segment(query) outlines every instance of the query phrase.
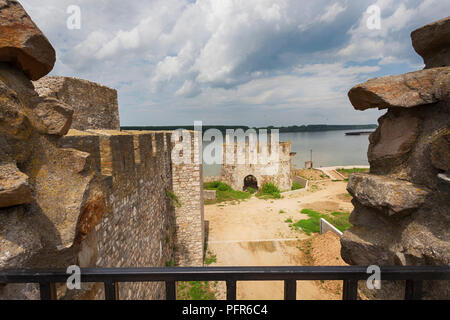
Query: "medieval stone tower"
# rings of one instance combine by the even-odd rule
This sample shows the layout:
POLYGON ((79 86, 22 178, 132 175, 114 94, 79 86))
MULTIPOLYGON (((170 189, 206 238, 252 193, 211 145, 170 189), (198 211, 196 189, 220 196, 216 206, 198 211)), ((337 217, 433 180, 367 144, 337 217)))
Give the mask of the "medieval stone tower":
POLYGON ((257 189, 268 183, 273 183, 282 191, 290 190, 292 186, 291 159, 295 153, 291 153, 291 142, 280 142, 274 147, 268 144, 265 150, 261 144, 255 145, 255 147, 248 143, 241 145, 237 143, 224 143, 223 162, 221 170, 221 180, 229 185, 236 190, 245 190, 249 187, 257 189))

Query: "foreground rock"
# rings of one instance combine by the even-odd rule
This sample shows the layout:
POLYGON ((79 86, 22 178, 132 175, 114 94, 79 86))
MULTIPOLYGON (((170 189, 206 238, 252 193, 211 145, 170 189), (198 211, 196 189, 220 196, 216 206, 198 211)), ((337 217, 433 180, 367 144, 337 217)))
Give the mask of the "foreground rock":
POLYGON ((0 164, 0 208, 14 206, 31 202, 33 199, 31 192, 30 186, 28 182, 28 176, 18 170, 16 166, 12 163, 8 163, 6 164, 0 164))
MULTIPOLYGON (((354 226, 343 233, 341 254, 346 263, 361 265, 450 265, 450 218, 449 214, 450 192, 450 137, 450 96, 449 67, 440 67, 450 61, 449 42, 449 22, 448 18, 419 29, 412 34, 414 46, 419 53, 423 55, 429 69, 392 77, 386 77, 370 80, 351 89, 348 95, 356 110, 362 110, 370 108, 389 109, 379 120, 379 127, 370 137, 368 156, 371 174, 355 174, 349 179, 348 190, 352 195, 354 208, 349 220, 354 226)), ((374 299, 402 298, 404 290, 404 281, 382 286, 381 290, 369 290, 360 283, 360 292, 374 299)), ((450 300, 450 286, 448 281, 424 281, 423 298, 450 300)))
POLYGON ((371 108, 385 109, 388 108, 408 108, 435 103, 448 97, 450 90, 450 67, 423 70, 409 73, 397 76, 389 76, 370 80, 351 89, 348 95, 353 106, 358 110, 365 110, 371 108))
POLYGON ((367 174, 355 174, 350 177, 347 189, 351 195, 357 199, 362 205, 382 209, 387 215, 391 216, 395 214, 404 214, 420 207, 424 202, 429 192, 409 182, 382 176, 367 174))
POLYGON ((0 62, 7 62, 13 64, 27 75, 32 80, 36 80, 48 74, 53 68, 56 58, 55 51, 47 39, 37 27, 17 0, 0 0, 0 62))
POLYGON ((72 117, 74 112, 72 108, 64 103, 56 99, 50 98, 45 98, 40 102, 34 110, 36 114, 43 122, 46 129, 44 133, 54 135, 58 135, 62 136, 66 134, 69 130, 71 126, 72 122, 72 117))
POLYGON ((450 66, 450 17, 445 18, 422 27, 412 32, 411 37, 413 46, 417 53, 423 57, 427 69, 428 68, 432 68, 446 66, 450 66))

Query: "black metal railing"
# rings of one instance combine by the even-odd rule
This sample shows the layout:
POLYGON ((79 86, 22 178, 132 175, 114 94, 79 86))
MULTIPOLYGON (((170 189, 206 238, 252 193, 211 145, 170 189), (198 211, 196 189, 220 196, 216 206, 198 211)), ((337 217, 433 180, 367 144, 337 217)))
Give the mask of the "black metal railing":
MULTIPOLYGON (((361 266, 289 266, 285 267, 184 267, 162 268, 109 268, 81 269, 81 282, 104 282, 106 300, 119 300, 119 282, 165 282, 167 300, 176 300, 176 281, 225 281, 227 289, 227 300, 236 300, 236 281, 272 281, 277 280, 284 281, 284 299, 289 300, 296 300, 297 286, 295 282, 305 280, 343 280, 343 300, 356 300, 358 281, 368 279, 367 267, 361 266)), ((420 299, 422 295, 422 280, 450 280, 450 266, 386 266, 380 268, 381 280, 405 280, 405 299, 420 299)), ((56 283, 65 283, 70 275, 64 270, 8 270, 0 272, 0 284, 19 283, 37 283, 40 287, 40 298, 44 300, 56 299, 56 283)))

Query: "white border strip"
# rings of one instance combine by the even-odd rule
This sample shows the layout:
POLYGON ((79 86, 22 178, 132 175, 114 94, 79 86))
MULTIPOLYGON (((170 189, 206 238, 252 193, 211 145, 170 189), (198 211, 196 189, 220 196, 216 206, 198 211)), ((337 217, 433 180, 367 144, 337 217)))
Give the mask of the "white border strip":
POLYGON ((324 219, 322 218, 320 218, 320 234, 326 233, 326 232, 330 231, 335 233, 341 237, 342 237, 343 233, 330 223, 324 219))

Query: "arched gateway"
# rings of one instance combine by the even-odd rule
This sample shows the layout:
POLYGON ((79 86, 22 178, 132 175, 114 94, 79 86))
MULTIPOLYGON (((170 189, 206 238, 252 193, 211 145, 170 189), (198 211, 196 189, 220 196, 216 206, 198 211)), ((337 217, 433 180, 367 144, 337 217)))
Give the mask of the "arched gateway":
POLYGON ((244 178, 244 185, 243 190, 245 191, 250 187, 256 190, 258 189, 258 185, 256 177, 252 175, 249 175, 244 178))

